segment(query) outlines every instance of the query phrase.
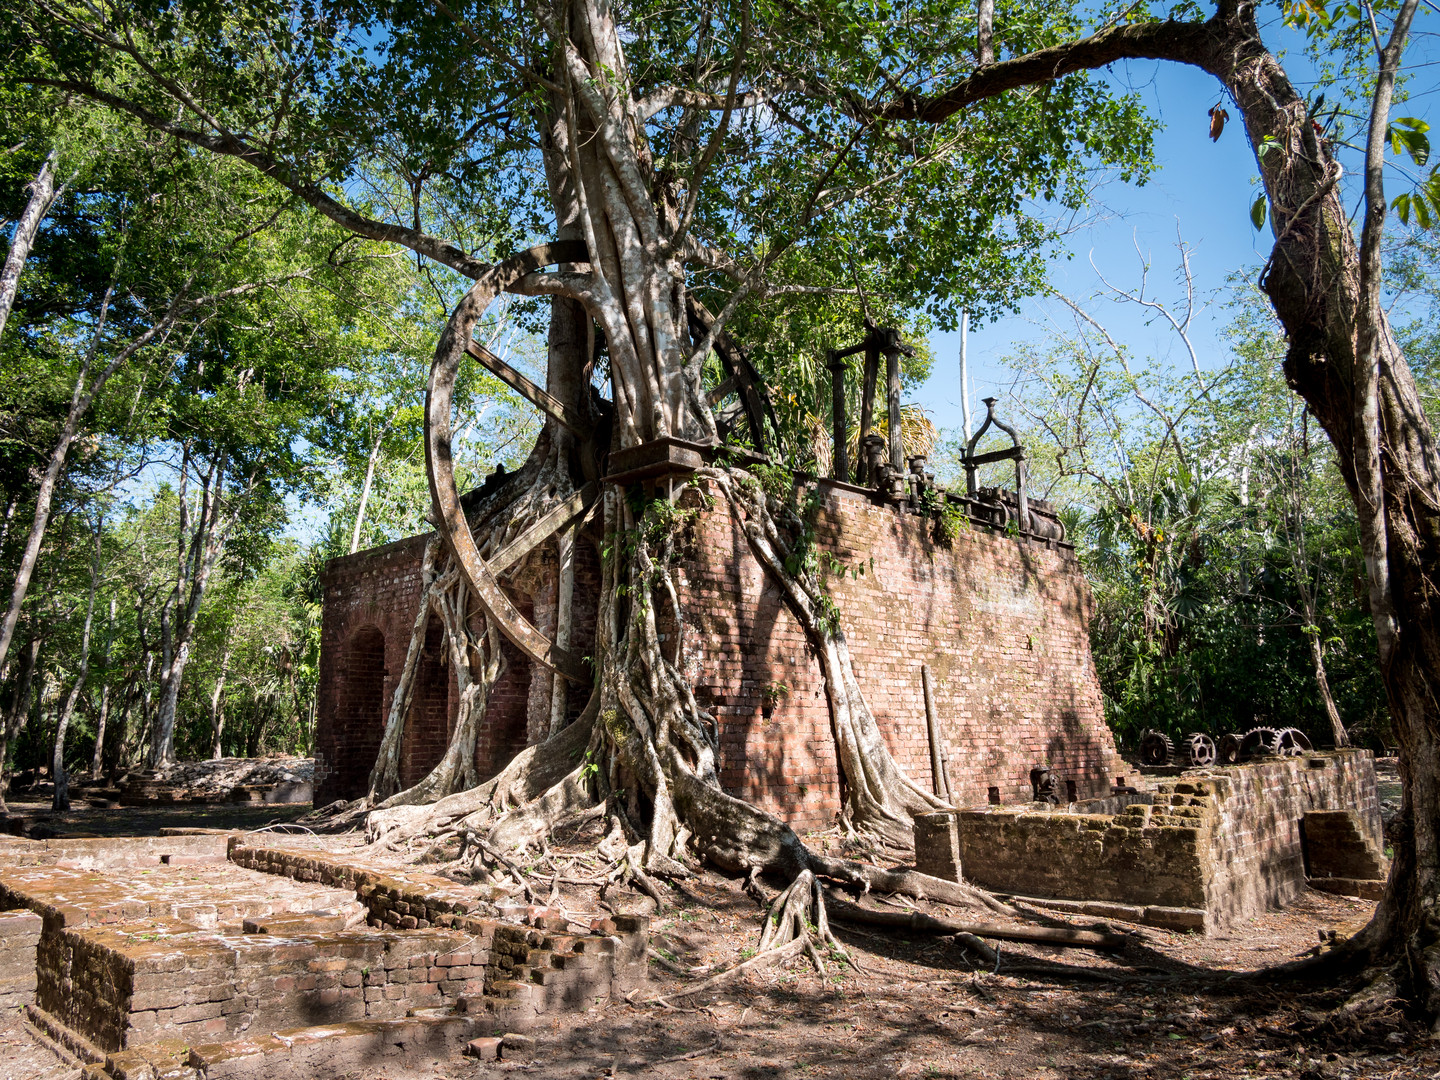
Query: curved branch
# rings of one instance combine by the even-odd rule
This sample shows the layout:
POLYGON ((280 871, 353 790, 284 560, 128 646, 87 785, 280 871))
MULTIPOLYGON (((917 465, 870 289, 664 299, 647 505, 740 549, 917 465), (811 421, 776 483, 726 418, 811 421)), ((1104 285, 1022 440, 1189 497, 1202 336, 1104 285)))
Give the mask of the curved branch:
POLYGON ((1075 72, 1103 67, 1121 59, 1160 59, 1205 66, 1217 17, 1205 23, 1170 20, 1138 23, 1107 28, 1085 38, 1030 53, 984 67, 937 95, 904 94, 878 109, 858 108, 878 119, 917 120, 933 124, 946 119, 970 105, 1033 84, 1049 82, 1075 72))
MULTIPOLYGON (((711 111, 721 111, 727 107, 727 95, 677 87, 666 87, 640 99, 635 106, 637 117, 644 121, 669 108, 680 107, 711 111)), ((729 107, 733 110, 746 110, 768 104, 782 93, 800 89, 802 84, 792 80, 785 80, 773 86, 742 91, 737 91, 729 107)))

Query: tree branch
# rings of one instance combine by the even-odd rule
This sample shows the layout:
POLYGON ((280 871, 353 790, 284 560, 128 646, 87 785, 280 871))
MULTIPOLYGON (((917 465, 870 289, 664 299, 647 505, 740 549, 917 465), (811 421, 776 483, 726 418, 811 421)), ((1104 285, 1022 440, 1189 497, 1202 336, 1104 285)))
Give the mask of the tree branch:
POLYGON ((1203 23, 1166 20, 1109 27, 1081 40, 1050 47, 983 67, 941 93, 933 95, 904 94, 877 109, 859 109, 877 119, 917 120, 929 123, 941 122, 970 105, 1025 86, 1052 81, 1073 72, 1098 68, 1123 59, 1163 59, 1203 66, 1216 20, 1203 23))
POLYGON ((34 78, 21 80, 29 85, 46 86, 86 97, 129 115, 154 130, 216 153, 240 159, 279 184, 338 225, 366 239, 398 244, 443 264, 473 279, 485 271, 490 265, 469 255, 453 244, 419 230, 372 219, 344 205, 324 191, 319 184, 303 178, 288 164, 246 142, 242 137, 232 134, 208 134, 165 119, 135 102, 103 90, 92 84, 63 79, 34 78))

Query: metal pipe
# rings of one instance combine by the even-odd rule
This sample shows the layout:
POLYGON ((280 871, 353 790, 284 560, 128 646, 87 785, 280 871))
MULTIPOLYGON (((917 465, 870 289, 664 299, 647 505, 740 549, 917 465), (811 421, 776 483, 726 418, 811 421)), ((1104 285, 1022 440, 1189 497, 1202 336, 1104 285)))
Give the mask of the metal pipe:
MULTIPOLYGON (((865 345, 865 364, 863 381, 859 438, 861 446, 873 431, 874 403, 877 386, 879 358, 879 345, 875 331, 871 330, 867 334, 865 345)), ((862 458, 856 481, 861 484, 873 483, 877 479, 869 474, 867 458, 862 458)))
POLYGON ((953 799, 943 757, 938 721, 934 706, 932 682, 928 665, 922 664, 921 668, 922 686, 930 750, 934 794, 950 803, 953 799))

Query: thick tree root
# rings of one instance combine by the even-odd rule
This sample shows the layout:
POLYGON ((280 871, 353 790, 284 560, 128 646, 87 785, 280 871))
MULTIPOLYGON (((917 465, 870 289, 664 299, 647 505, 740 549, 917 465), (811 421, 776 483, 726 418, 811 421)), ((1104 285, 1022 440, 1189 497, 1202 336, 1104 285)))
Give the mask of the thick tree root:
POLYGON ((847 963, 858 971, 862 969, 844 946, 830 931, 824 894, 819 882, 811 872, 803 870, 769 907, 756 954, 725 970, 679 990, 649 999, 647 1003, 659 1003, 708 991, 747 975, 803 954, 808 955, 816 970, 822 975, 828 974, 822 951, 830 954, 831 961, 847 963))
POLYGON ((1126 935, 1058 927, 1006 926, 1001 924, 964 922, 931 916, 920 912, 878 911, 853 905, 832 894, 830 898, 835 921, 903 929, 909 931, 942 935, 958 935, 1103 950, 1121 950, 1127 946, 1130 940, 1126 935))
POLYGON ((593 807, 597 802, 580 781, 586 769, 585 754, 591 740, 595 710, 589 707, 581 717, 546 742, 525 749, 490 781, 427 805, 401 806, 370 812, 366 819, 366 841, 393 850, 413 839, 460 826, 488 836, 496 829, 506 838, 497 842, 501 846, 515 846, 522 834, 537 840, 550 824, 593 807))
POLYGON ((858 970, 859 966, 830 931, 824 893, 819 882, 811 872, 803 871, 775 901, 768 912, 759 947, 761 953, 775 949, 796 939, 803 939, 805 949, 819 973, 826 974, 826 968, 818 947, 831 951, 833 960, 846 962, 858 970))

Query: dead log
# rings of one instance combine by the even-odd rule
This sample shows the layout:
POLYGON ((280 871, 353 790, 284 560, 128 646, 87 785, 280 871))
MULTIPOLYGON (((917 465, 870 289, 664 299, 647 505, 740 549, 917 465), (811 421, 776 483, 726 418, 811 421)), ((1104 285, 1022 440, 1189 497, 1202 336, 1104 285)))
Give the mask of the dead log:
POLYGON ((833 890, 827 890, 829 914, 833 921, 894 928, 939 935, 969 934, 984 938, 1061 946, 1108 950, 1123 950, 1129 939, 1126 935, 1057 927, 1012 926, 992 923, 963 922, 931 916, 920 912, 878 911, 849 903, 833 890))

